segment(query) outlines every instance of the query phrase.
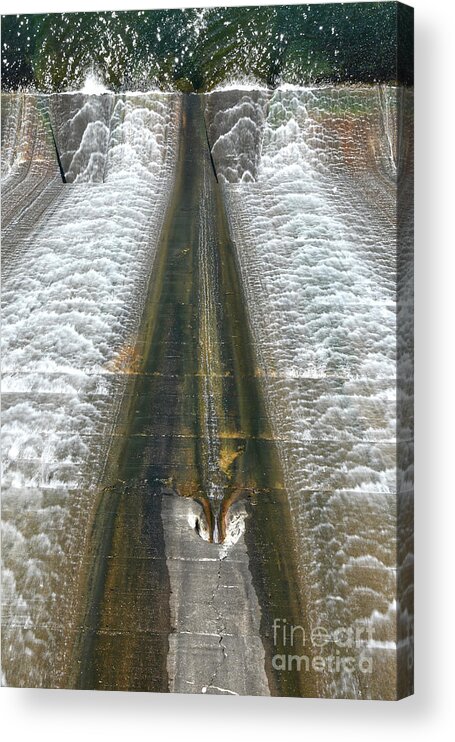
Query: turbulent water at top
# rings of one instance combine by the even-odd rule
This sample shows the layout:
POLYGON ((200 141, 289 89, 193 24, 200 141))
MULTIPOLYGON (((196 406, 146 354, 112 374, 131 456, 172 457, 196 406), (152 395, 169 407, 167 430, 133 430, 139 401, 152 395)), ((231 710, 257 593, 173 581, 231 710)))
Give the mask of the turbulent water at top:
POLYGON ((218 86, 245 78, 270 87, 285 83, 310 84, 323 81, 352 82, 398 81, 407 84, 412 82, 412 8, 395 2, 296 4, 294 5, 199 8, 2 16, 2 86, 7 90, 29 85, 43 93, 80 89, 88 70, 94 68, 114 91, 157 88, 187 92, 212 90, 218 86))
POLYGON ((410 155, 404 134, 409 133, 409 90, 378 86, 279 90, 274 93, 233 91, 208 95, 206 113, 213 157, 224 192, 245 291, 253 336, 273 429, 278 443, 300 551, 300 580, 312 626, 369 628, 355 654, 372 659, 373 672, 320 673, 319 695, 359 698, 394 695, 399 653, 406 664, 408 656, 410 582, 403 575, 412 562, 410 500, 412 473, 410 398, 412 339, 412 275, 409 257, 411 223, 397 224, 396 184, 406 200, 410 155), (397 254, 397 229, 402 242, 397 254), (397 614, 397 589, 401 599, 397 614))
POLYGON ((95 487, 102 474, 116 410, 129 373, 136 369, 135 339, 176 161, 180 101, 177 97, 157 93, 139 97, 75 95, 48 99, 21 94, 2 97, 2 174, 4 272, 3 287, 3 420, 2 437, 3 461, 3 664, 15 671, 4 679, 6 683, 37 686, 58 682, 62 631, 71 634, 71 602, 95 487), (57 165, 55 146, 61 151, 60 163, 67 185, 63 185, 57 165))

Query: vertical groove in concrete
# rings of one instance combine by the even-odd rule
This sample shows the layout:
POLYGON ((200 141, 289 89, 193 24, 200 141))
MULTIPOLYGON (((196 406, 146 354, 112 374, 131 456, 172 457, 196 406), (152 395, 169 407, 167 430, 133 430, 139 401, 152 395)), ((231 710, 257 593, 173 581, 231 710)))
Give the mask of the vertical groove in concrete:
POLYGON ((184 97, 178 171, 153 272, 139 346, 143 360, 141 372, 136 376, 126 404, 126 437, 110 472, 116 482, 101 497, 94 525, 89 558, 94 565, 87 588, 86 628, 79 640, 74 665, 81 668, 75 684, 81 687, 261 695, 265 694, 302 695, 301 680, 294 672, 278 675, 272 669, 271 623, 277 614, 301 619, 298 602, 292 592, 294 553, 282 476, 260 392, 232 244, 229 237, 221 194, 210 162, 200 98, 194 95, 184 97))

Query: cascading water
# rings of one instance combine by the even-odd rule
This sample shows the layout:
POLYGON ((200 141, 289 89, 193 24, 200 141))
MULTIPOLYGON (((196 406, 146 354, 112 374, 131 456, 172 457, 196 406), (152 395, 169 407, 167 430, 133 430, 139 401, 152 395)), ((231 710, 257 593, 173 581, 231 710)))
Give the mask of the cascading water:
POLYGON ((312 626, 369 628, 356 652, 372 658, 374 675, 346 672, 320 678, 320 695, 350 697, 380 695, 387 686, 394 694, 397 652, 395 546, 397 501, 407 489, 405 461, 399 471, 396 456, 396 230, 395 193, 397 173, 397 133, 392 126, 403 91, 393 88, 347 87, 278 90, 273 93, 237 91, 215 92, 208 96, 206 112, 213 156, 223 190, 238 259, 271 422, 279 449, 299 545, 301 576, 312 626))
MULTIPOLYGON (((398 88, 373 86, 240 90, 233 88, 205 95, 207 129, 218 181, 221 184, 242 283, 257 367, 247 372, 261 381, 291 511, 291 524, 299 549, 297 592, 303 594, 310 625, 365 629, 356 657, 373 657, 374 676, 352 673, 325 674, 318 678, 318 694, 344 697, 394 696, 398 651, 408 652, 406 606, 397 606, 397 507, 405 511, 399 572, 410 560, 407 461, 397 462, 397 439, 408 440, 410 426, 406 411, 397 427, 397 311, 404 329, 408 326, 403 301, 397 306, 397 272, 408 297, 409 275, 396 263, 396 181, 407 171, 400 152, 397 112, 407 94, 398 88)), ((177 163, 181 94, 116 95, 98 89, 98 95, 9 96, 4 110, 2 174, 8 205, 4 215, 4 666, 16 668, 4 681, 20 685, 57 683, 71 631, 73 578, 78 572, 90 511, 102 475, 126 378, 141 366, 136 337, 177 163), (54 151, 56 145, 65 178, 63 185, 54 151)), ((263 446, 270 436, 258 430, 246 412, 249 402, 235 389, 237 409, 226 414, 226 391, 220 378, 238 373, 238 358, 226 374, 221 359, 225 316, 220 308, 217 255, 211 223, 215 210, 209 158, 203 159, 197 227, 197 416, 202 454, 202 493, 209 500, 213 522, 206 535, 215 542, 223 541, 219 520, 231 463, 240 460, 248 445, 263 446), (223 447, 228 440, 226 471, 222 469, 223 447), (252 428, 246 434, 236 416, 252 428)), ((170 663, 174 688, 185 688, 186 620, 178 602, 183 582, 180 564, 211 544, 195 546, 187 533, 182 544, 166 525, 175 625, 170 663)), ((246 632, 262 659, 263 647, 259 638, 257 597, 253 597, 243 524, 231 541, 237 543, 243 560, 240 579, 231 562, 224 566, 256 605, 246 632)), ((219 555, 200 558, 216 565, 208 626, 216 618, 212 650, 219 653, 225 630, 219 555)), ((406 329, 401 340, 403 381, 398 402, 407 411, 410 368, 406 329)), ((254 490, 254 476, 263 475, 256 460, 238 474, 239 488, 254 490)), ((188 515, 182 504, 163 503, 163 513, 188 515)), ((250 669, 260 693, 268 692, 267 680, 250 669)), ((181 437, 193 440, 189 414, 181 437)), ((183 288, 179 301, 188 301, 184 277, 178 276, 183 288)), ((189 624, 194 632, 199 620, 196 612, 189 624)), ((173 429, 159 439, 178 438, 173 429)), ((251 659, 245 642, 245 668, 251 659)))
POLYGON ((1 161, 2 217, 2 242, 3 276, 5 277, 22 258, 27 238, 44 214, 48 215, 58 208, 62 192, 62 181, 55 155, 55 150, 51 132, 42 111, 42 97, 23 94, 2 95, 2 138, 1 161))
MULTIPOLYGON (((62 635, 70 636, 73 616, 68 613, 82 542, 96 485, 102 475, 113 420, 127 377, 135 368, 134 341, 167 201, 171 191, 177 148, 179 101, 177 97, 154 92, 140 97, 115 96, 89 97, 81 95, 48 97, 45 101, 68 177, 64 186, 60 177, 59 209, 37 213, 32 195, 28 206, 34 225, 22 242, 20 230, 13 234, 10 244, 27 257, 7 264, 3 287, 3 513, 4 575, 3 610, 4 664, 15 669, 13 675, 6 674, 5 682, 20 685, 58 684, 59 658, 56 647, 62 651, 62 635), (47 659, 54 650, 53 664, 47 659)), ((15 146, 7 146, 7 178, 24 169, 23 181, 26 185, 45 142, 49 159, 49 133, 44 136, 42 123, 24 143, 20 129, 15 146), (21 161, 30 158, 25 171, 21 161)), ((18 97, 21 105, 38 117, 34 96, 18 97)), ((11 128, 6 127, 6 137, 12 139, 11 128)))

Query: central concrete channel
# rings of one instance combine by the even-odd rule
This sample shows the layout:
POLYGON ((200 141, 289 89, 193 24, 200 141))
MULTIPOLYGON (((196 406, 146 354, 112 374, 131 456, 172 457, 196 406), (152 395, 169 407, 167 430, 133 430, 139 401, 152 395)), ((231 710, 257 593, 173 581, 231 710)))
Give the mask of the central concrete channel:
POLYGON ((157 253, 136 352, 137 365, 131 379, 107 469, 105 485, 100 491, 87 545, 80 594, 81 615, 71 662, 71 685, 82 688, 240 694, 317 695, 310 673, 274 668, 273 656, 284 652, 282 634, 274 635, 273 620, 306 627, 302 598, 297 589, 295 548, 289 508, 277 451, 265 409, 234 248, 229 235, 222 194, 208 147, 201 95, 183 95, 182 99, 180 145, 175 183, 157 253))

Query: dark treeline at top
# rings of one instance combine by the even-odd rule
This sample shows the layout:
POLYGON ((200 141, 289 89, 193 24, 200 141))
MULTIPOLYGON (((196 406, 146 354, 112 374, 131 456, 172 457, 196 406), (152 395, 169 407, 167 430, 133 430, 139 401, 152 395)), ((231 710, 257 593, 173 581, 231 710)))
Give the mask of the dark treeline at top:
POLYGON ((108 88, 115 90, 160 88, 186 91, 203 91, 246 76, 272 87, 280 83, 308 84, 326 81, 341 82, 396 81, 412 85, 413 78, 412 55, 413 24, 412 9, 395 2, 366 3, 225 8, 2 16, 2 86, 4 90, 29 86, 48 92, 80 88, 88 71, 95 68, 108 88))

